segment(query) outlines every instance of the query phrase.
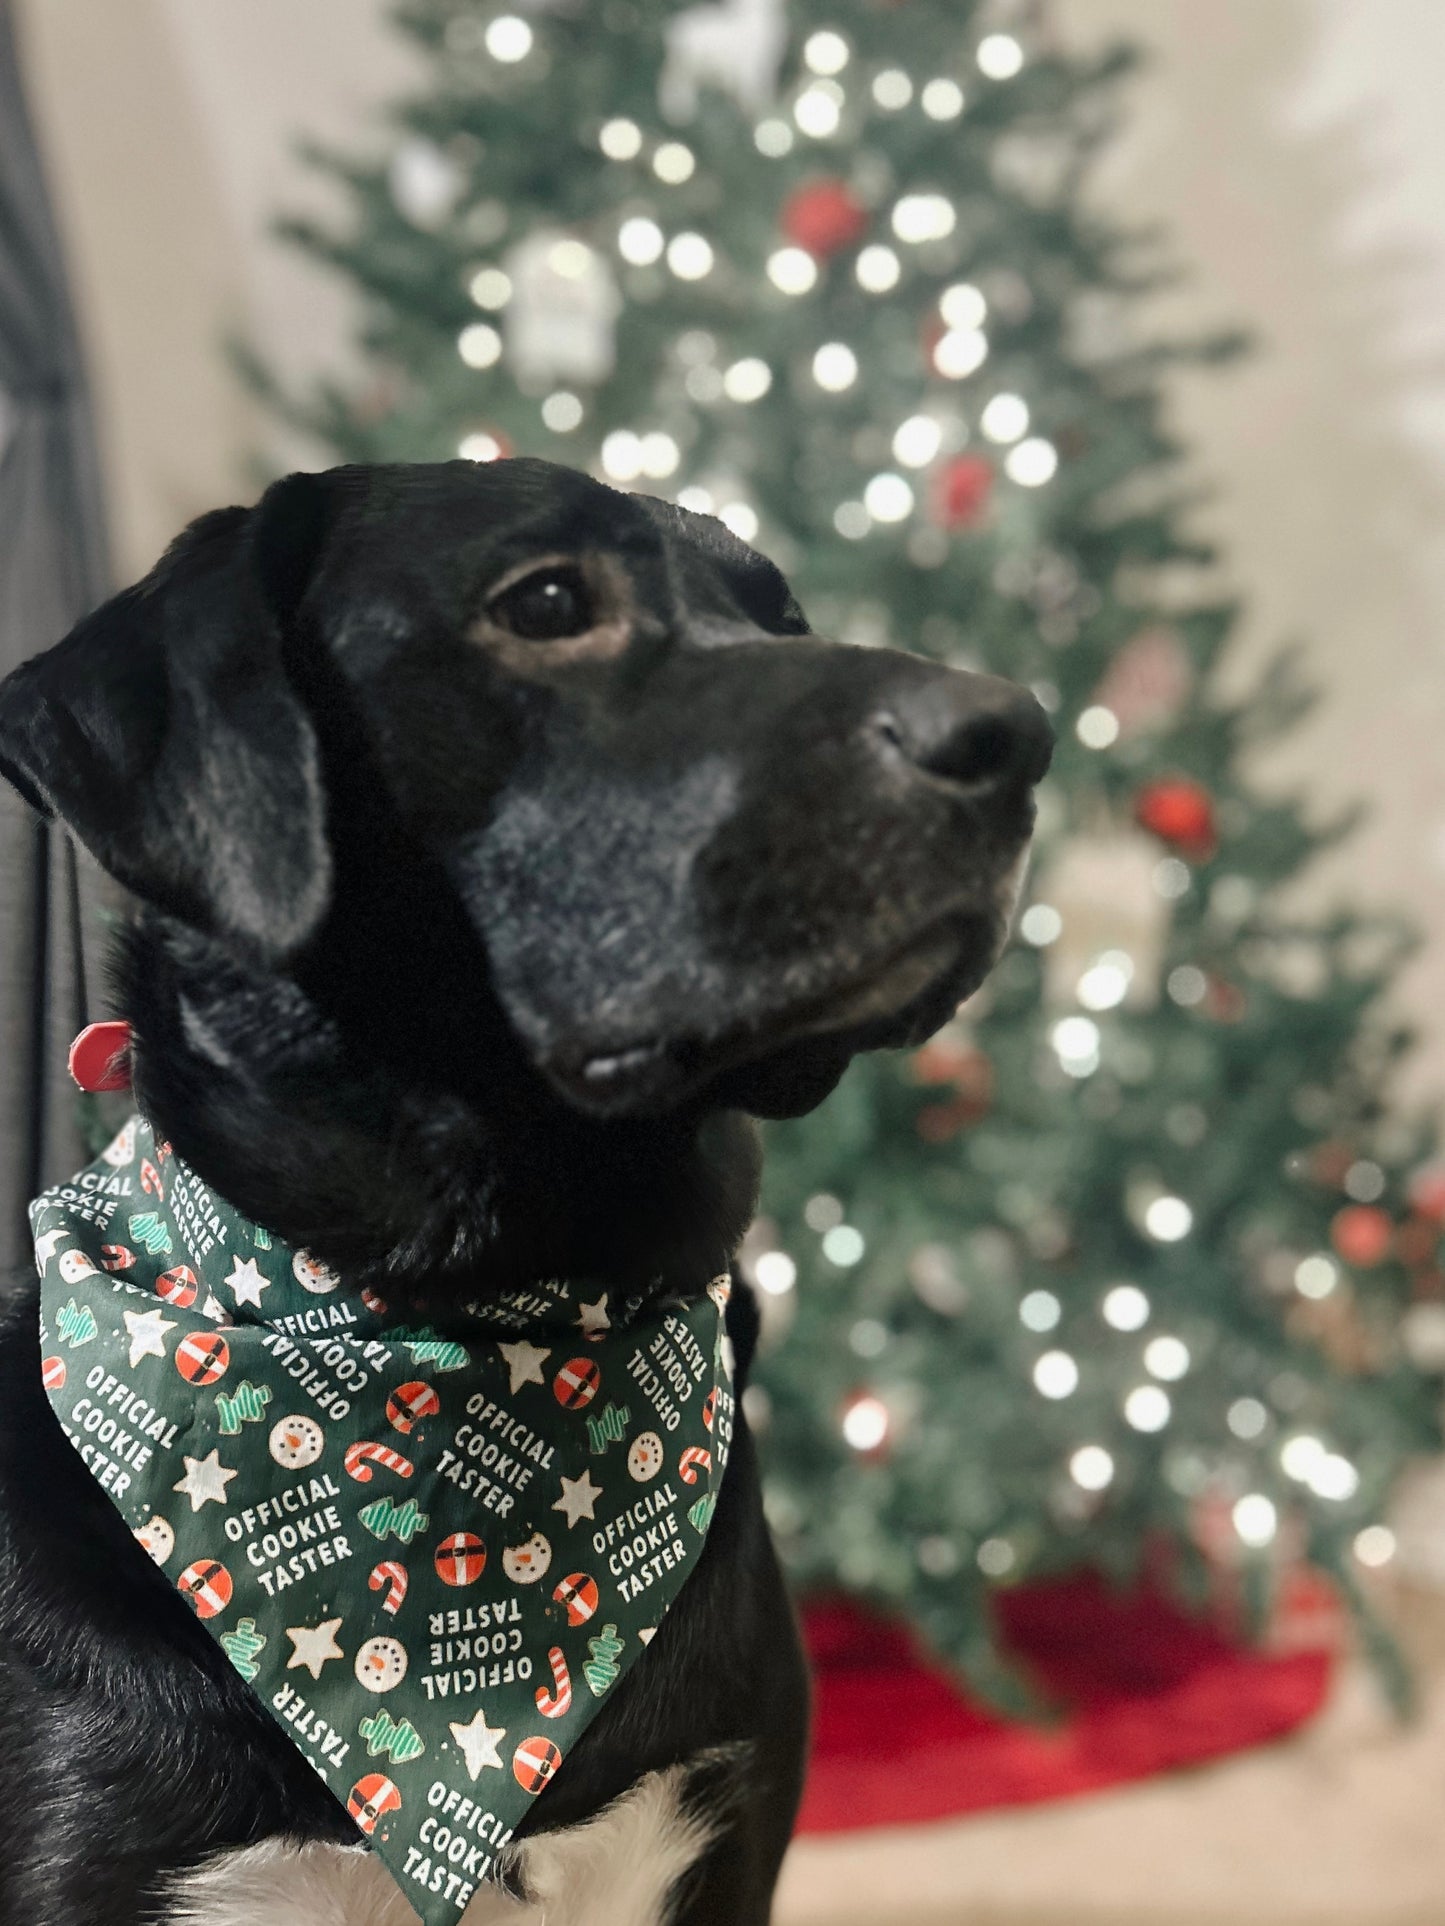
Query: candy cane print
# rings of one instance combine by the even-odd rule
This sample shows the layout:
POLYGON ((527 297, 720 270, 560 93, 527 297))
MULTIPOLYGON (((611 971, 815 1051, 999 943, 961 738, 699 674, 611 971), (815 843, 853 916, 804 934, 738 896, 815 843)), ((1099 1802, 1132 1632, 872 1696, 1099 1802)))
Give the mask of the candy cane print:
POLYGON ((408 1583, 408 1574, 405 1567, 397 1560, 387 1560, 377 1563, 371 1570, 368 1581, 370 1589, 377 1592, 387 1587, 387 1594, 383 1601, 383 1610, 392 1615, 397 1613, 406 1594, 408 1583))
POLYGON ((538 1687, 534 1695, 537 1706, 542 1715, 551 1718, 563 1717, 570 1708, 572 1700, 572 1689, 567 1664, 561 1648, 554 1646, 549 1651, 548 1657, 554 1684, 554 1691, 550 1696, 543 1687, 538 1687))
POLYGON ((697 1482, 699 1471, 710 1472, 713 1465, 709 1450, 696 1446, 687 1446, 682 1453, 680 1460, 680 1474, 682 1481, 690 1485, 697 1482))
POLYGON ((384 1445, 364 1440, 351 1444, 345 1452, 343 1460, 345 1471, 359 1482, 370 1482, 373 1475, 371 1466, 375 1464, 392 1471, 404 1478, 412 1477, 414 1469, 412 1462, 384 1445))

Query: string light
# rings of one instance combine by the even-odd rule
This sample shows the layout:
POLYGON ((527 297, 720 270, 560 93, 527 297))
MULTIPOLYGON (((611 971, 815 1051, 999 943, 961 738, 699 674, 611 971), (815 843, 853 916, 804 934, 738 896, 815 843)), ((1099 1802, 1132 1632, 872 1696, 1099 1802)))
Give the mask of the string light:
POLYGON ((832 76, 842 71, 849 61, 850 49, 843 37, 835 31, 824 29, 811 34, 804 44, 802 57, 805 65, 814 73, 824 76, 832 76))
POLYGON ((866 1246, 862 1234, 854 1227, 839 1223, 827 1231, 822 1238, 822 1253, 828 1261, 841 1268, 850 1268, 862 1260, 866 1246))
POLYGON ((861 250, 855 265, 855 274, 860 286, 867 292, 882 293, 890 290, 898 283, 901 273, 901 263, 895 251, 883 244, 871 244, 861 250))
POLYGON ((1025 1328, 1037 1334, 1045 1333, 1057 1327, 1061 1319, 1062 1309, 1060 1301, 1053 1293, 1042 1289, 1028 1292, 1019 1304, 1018 1316, 1025 1328))
POLYGON ((944 122, 957 118, 963 110, 965 99, 963 91, 952 79, 938 78, 928 82, 923 88, 920 101, 924 114, 935 121, 944 122))
POLYGON ((1000 444, 1018 441, 1027 432, 1030 417, 1027 405, 1021 397, 1010 393, 1002 393, 994 396, 983 409, 980 419, 981 430, 988 439, 1000 444))
POLYGON ((1294 1271, 1294 1285, 1301 1295, 1312 1300, 1320 1300, 1329 1296, 1338 1286, 1340 1275, 1339 1268, 1330 1257, 1321 1252, 1302 1259, 1294 1271))
POLYGON ((889 1413, 886 1405, 877 1396, 863 1395, 852 1400, 845 1409, 841 1428, 845 1441, 856 1451, 861 1453, 877 1449, 887 1436, 889 1428, 889 1413))
POLYGON ((1103 953, 1080 978, 1077 987, 1078 999, 1086 1009, 1099 1012, 1115 1007, 1124 1001, 1133 979, 1134 967, 1132 959, 1123 951, 1113 950, 1103 953))
POLYGON ((1354 1466, 1341 1455, 1327 1452, 1318 1459, 1306 1480, 1315 1495, 1328 1501, 1343 1502, 1354 1496, 1359 1487, 1359 1475, 1354 1466))
POLYGON ((665 244, 663 232, 656 222, 644 216, 633 216, 623 221, 618 232, 617 246, 622 258, 634 266, 646 266, 655 263, 662 255, 665 244))
POLYGON ((715 510, 715 499, 709 490, 699 485, 691 485, 680 490, 675 498, 678 505, 695 513, 712 515, 715 510))
POLYGON ((703 363, 689 368, 684 380, 684 386, 690 398, 705 405, 716 401, 724 392, 724 376, 717 368, 703 363))
MULTIPOLYGON (((1170 857, 1161 860, 1152 873, 1152 883, 1156 893, 1167 900, 1176 900, 1187 894, 1193 884, 1188 866, 1178 858, 1170 857)), ((1108 739, 1111 743, 1118 735, 1117 718, 1113 718, 1113 732, 1108 739)), ((1104 747, 1108 743, 1088 745, 1104 747)))
POLYGON ((877 1319, 865 1318, 854 1323, 849 1332, 848 1340, 850 1349, 858 1356, 869 1359, 879 1357, 887 1347, 890 1336, 885 1325, 877 1319))
POLYGON ((1378 1568, 1388 1563, 1396 1555, 1397 1543, 1394 1533, 1384 1526, 1373 1525, 1360 1530, 1353 1542, 1354 1555, 1365 1567, 1378 1568))
POLYGON ((1088 1077, 1097 1069, 1100 1062, 1100 1033, 1097 1025, 1085 1017, 1067 1017, 1055 1024, 1050 1033, 1050 1040, 1065 1073, 1076 1078, 1088 1077))
POLYGON ((606 157, 618 161, 626 161, 634 158, 640 153, 643 143, 643 138, 640 128, 630 119, 619 117, 607 121, 600 130, 598 138, 600 149, 606 157))
POLYGON ((895 204, 891 216, 891 224, 897 237, 907 243, 920 244, 945 238, 953 232, 956 224, 956 212, 951 202, 939 193, 915 193, 902 196, 895 204))
POLYGON ((1281 1466, 1287 1476, 1299 1482, 1309 1482, 1320 1461, 1327 1455, 1325 1446, 1319 1438, 1311 1434, 1299 1433, 1287 1438, 1281 1446, 1279 1454, 1281 1466))
POLYGON ((511 298, 512 284, 509 276, 499 267, 487 266, 477 270, 472 276, 468 284, 468 291, 471 299, 479 307, 494 311, 503 308, 511 298))
POLYGON ((1007 1574, 1016 1564, 1016 1553, 1008 1541, 991 1536, 980 1545, 976 1554, 976 1563, 985 1576, 998 1578, 1007 1574))
POLYGON ((757 1287, 767 1295, 783 1296, 794 1288, 798 1270, 793 1259, 780 1249, 763 1252, 755 1261, 753 1267, 753 1277, 757 1287))
POLYGON ((900 69, 885 69, 876 76, 872 84, 872 96, 876 104, 885 111, 894 112, 906 107, 912 99, 914 90, 911 78, 900 69))
POLYGON ((1207 992, 1207 980, 1202 971, 1192 965, 1181 965, 1172 970, 1167 978, 1167 990, 1171 1000, 1183 1007, 1193 1007, 1202 1002, 1207 992))
POLYGON ((1235 1531, 1242 1543, 1253 1549, 1260 1549, 1272 1542, 1276 1534, 1278 1518, 1276 1507, 1268 1497, 1259 1493, 1250 1493, 1241 1497, 1234 1505, 1231 1516, 1235 1531))
POLYGON ((714 250, 705 237, 695 232, 687 231, 673 237, 667 248, 667 265, 679 279, 692 281, 704 278, 714 266, 714 250))
POLYGON ((1052 1350, 1042 1354, 1035 1362, 1032 1375, 1035 1388, 1046 1398, 1057 1401, 1068 1397, 1076 1390, 1079 1380, 1078 1366, 1072 1356, 1060 1350, 1052 1350))
POLYGON ((867 535, 872 525, 871 517, 863 503, 857 500, 850 500, 839 504, 834 513, 833 522, 836 531, 847 540, 858 540, 867 535))
POLYGON ((917 468, 927 467, 939 453, 942 439, 942 425, 935 418, 924 415, 915 415, 900 425, 893 438, 892 447, 894 458, 903 466, 917 468))
POLYGON ((502 350, 502 339, 497 330, 486 323, 476 322, 463 328, 457 340, 458 353, 466 365, 475 369, 484 369, 492 366, 499 360, 502 350))
POLYGON ((1019 924, 1020 933, 1027 942, 1036 947, 1045 947, 1056 941, 1063 929, 1063 920, 1057 909, 1047 903, 1035 903, 1024 912, 1019 924))
POLYGON ((1124 1416, 1131 1427, 1143 1433, 1153 1433, 1163 1429, 1169 1423, 1172 1407, 1168 1395, 1157 1386, 1146 1385, 1137 1387, 1129 1393, 1124 1402, 1124 1416))
POLYGON ((593 264, 594 257, 590 248, 584 243, 574 238, 562 238, 554 243, 548 251, 547 264, 550 270, 561 278, 580 281, 586 277, 593 264))
POLYGON ((976 53, 976 60, 981 72, 991 79, 1000 80, 1011 78, 1021 70, 1024 58, 1022 46, 1013 36, 1002 33, 995 33, 987 36, 981 41, 976 53))
POLYGON ((975 372, 985 360, 988 352, 987 339, 979 329, 951 329, 941 336, 934 350, 933 361, 938 373, 949 379, 963 379, 975 372))
POLYGON ((1070 1475, 1082 1490, 1094 1493, 1104 1490, 1112 1482, 1115 1468, 1111 1454, 1102 1446, 1091 1444, 1081 1447, 1072 1454, 1069 1463, 1070 1475))
POLYGON ((1046 439, 1034 437, 1020 442, 1010 452, 1005 462, 1005 470, 1011 480, 1022 486, 1034 487, 1046 484, 1057 471, 1058 463, 1057 451, 1046 439))
POLYGON ((845 1213, 842 1201, 831 1193, 819 1192, 810 1197, 804 1207, 804 1219, 809 1228, 820 1234, 843 1222, 845 1213))
POLYGON ((793 117, 801 132, 813 138, 826 138, 837 131, 841 121, 842 90, 831 82, 817 82, 804 88, 793 103, 793 117))
POLYGON ((632 430, 613 430, 604 439, 599 453, 604 471, 615 480, 628 481, 636 479, 642 472, 642 439, 632 430))
POLYGON ((641 473, 651 479, 664 479, 676 472, 680 459, 680 450, 674 438, 663 431, 652 431, 643 436, 641 442, 641 473))
POLYGON ((1245 1442, 1250 1442, 1260 1437, 1268 1426, 1268 1410, 1257 1398, 1243 1397, 1230 1404, 1226 1416, 1226 1422, 1231 1433, 1245 1442))
POLYGON ((457 451, 460 458, 480 463, 490 462, 502 458, 502 446, 495 436, 485 432, 475 432, 464 437, 458 445, 457 451))
POLYGON ((858 364, 855 354, 844 342, 830 342, 819 347, 814 356, 812 366, 813 377, 818 386, 828 392, 843 392, 857 379, 858 364))
POLYGON ((758 516, 751 506, 745 502, 735 500, 723 504, 717 511, 719 519, 743 542, 752 542, 759 532, 758 516))
POLYGON ((1155 1198, 1147 1207, 1144 1216, 1145 1229, 1157 1242, 1176 1242, 1187 1236, 1193 1225, 1193 1212, 1185 1201, 1175 1196, 1166 1195, 1155 1198))
POLYGON ((1386 1188, 1385 1173, 1378 1164, 1369 1160, 1358 1160, 1347 1169, 1343 1182, 1343 1189, 1350 1198, 1357 1202, 1369 1204, 1377 1201, 1386 1188))
POLYGON ((767 394, 772 384, 772 373, 767 363, 758 357, 746 357, 734 363, 727 369, 723 377, 723 391, 730 400, 744 404, 755 402, 767 394))
POLYGON ((1079 740, 1086 747, 1097 750, 1109 747, 1117 740, 1120 730, 1119 719, 1112 710, 1102 705, 1091 705, 1083 710, 1076 721, 1075 730, 1079 740))
POLYGON ((1152 1376, 1167 1382, 1176 1381, 1183 1378, 1189 1370, 1191 1358, 1188 1348, 1179 1338, 1171 1336, 1159 1336, 1150 1341, 1144 1351, 1144 1365, 1152 1376))
POLYGON ((873 476, 864 489, 863 505, 873 520, 889 524, 904 521, 914 508, 914 495, 911 486, 901 475, 888 471, 873 476))
POLYGON ((552 431, 562 433, 571 432, 582 422, 584 410, 580 399, 570 391, 559 390, 546 397, 541 406, 541 413, 544 424, 552 431))
POLYGON ((769 158, 781 158, 791 151, 794 144, 794 136, 791 127, 784 121, 774 118, 768 118, 759 123, 754 131, 754 143, 760 153, 769 158))
POLYGON ((774 252, 767 261, 766 270, 769 278, 781 292, 794 296, 804 294, 813 288, 818 278, 818 270, 812 256, 799 247, 785 247, 774 252))
POLYGON ((533 46, 534 36, 531 28, 526 21, 515 15, 499 15, 490 22, 486 30, 484 43, 487 51, 495 61, 505 64, 513 64, 524 59, 533 46))
POLYGON ((983 326, 987 313, 986 299, 979 289, 971 283, 957 283, 946 289, 940 298, 939 307, 941 316, 949 328, 975 331, 983 326))
POLYGON ((1106 1323, 1112 1328, 1122 1332, 1135 1332, 1147 1323, 1150 1313, 1149 1299, 1141 1289, 1132 1283, 1123 1283, 1114 1286, 1106 1293, 1101 1306, 1101 1313, 1106 1323))
POLYGON ((653 156, 653 170, 658 179, 669 185, 680 184, 689 179, 695 171, 696 161, 690 149, 681 142, 672 141, 661 144, 653 156))

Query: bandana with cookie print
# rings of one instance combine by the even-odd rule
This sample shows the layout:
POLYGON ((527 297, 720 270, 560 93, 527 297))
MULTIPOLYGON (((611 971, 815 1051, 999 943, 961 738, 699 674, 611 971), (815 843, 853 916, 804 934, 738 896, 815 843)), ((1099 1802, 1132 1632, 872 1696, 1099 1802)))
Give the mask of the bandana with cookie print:
POLYGON ((427 1926, 455 1920, 579 1734, 644 1649, 699 1557, 722 1479, 733 1422, 723 1276, 693 1299, 613 1301, 606 1291, 559 1280, 404 1325, 373 1292, 351 1295, 325 1266, 242 1217, 135 1118, 95 1163, 30 1206, 42 1293, 42 1382, 67 1437, 144 1547, 305 1758, 341 1800, 427 1926))

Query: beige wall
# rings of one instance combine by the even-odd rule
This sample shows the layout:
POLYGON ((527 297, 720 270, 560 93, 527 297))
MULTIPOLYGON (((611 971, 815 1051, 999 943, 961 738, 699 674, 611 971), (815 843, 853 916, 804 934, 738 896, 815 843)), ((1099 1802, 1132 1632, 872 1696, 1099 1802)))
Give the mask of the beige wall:
MULTIPOLYGON (((1098 192, 1116 212, 1164 219, 1194 277, 1157 306, 1162 322, 1249 321, 1265 350, 1229 376, 1181 378, 1174 399, 1179 424, 1218 491, 1201 518, 1219 537, 1251 609, 1236 672, 1282 640, 1303 637, 1324 698, 1307 728, 1271 758, 1269 780, 1305 788, 1322 808, 1355 794, 1373 805, 1371 825, 1313 880, 1317 898, 1341 891, 1409 905, 1432 937, 1407 986, 1409 1007, 1429 1033, 1415 1082, 1445 1089, 1445 399, 1445 121, 1437 106, 1445 59, 1445 9, 1438 0, 1057 0, 1062 30, 1081 45, 1122 29, 1155 49, 1126 137, 1106 162, 1098 192)), ((277 207, 314 204, 318 189, 292 161, 289 142, 301 130, 349 141, 407 74, 407 53, 383 27, 380 0, 22 0, 20 24, 98 387, 119 570, 135 575, 190 514, 247 492, 243 457, 268 432, 235 389, 218 352, 225 331, 241 326, 285 369, 334 366, 345 354, 345 296, 263 236, 277 207)))

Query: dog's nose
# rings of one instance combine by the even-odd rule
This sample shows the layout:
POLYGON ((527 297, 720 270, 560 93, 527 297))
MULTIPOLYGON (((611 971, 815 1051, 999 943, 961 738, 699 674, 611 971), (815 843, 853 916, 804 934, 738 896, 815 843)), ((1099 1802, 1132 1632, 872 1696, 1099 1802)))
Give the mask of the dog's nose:
POLYGON ((1040 703, 1027 691, 1001 678, 956 671, 941 671, 916 685, 899 690, 879 708, 872 721, 876 736, 888 753, 899 754, 928 775, 979 793, 1036 784, 1046 774, 1053 754, 1054 732, 1040 703))

